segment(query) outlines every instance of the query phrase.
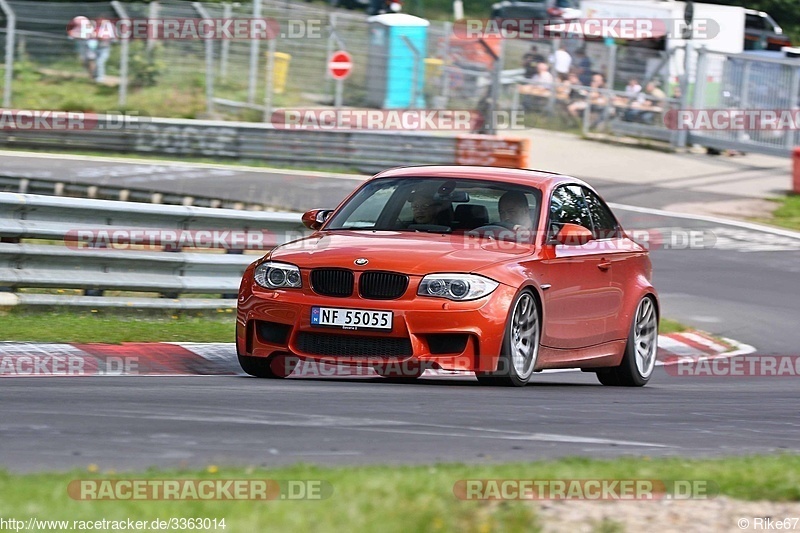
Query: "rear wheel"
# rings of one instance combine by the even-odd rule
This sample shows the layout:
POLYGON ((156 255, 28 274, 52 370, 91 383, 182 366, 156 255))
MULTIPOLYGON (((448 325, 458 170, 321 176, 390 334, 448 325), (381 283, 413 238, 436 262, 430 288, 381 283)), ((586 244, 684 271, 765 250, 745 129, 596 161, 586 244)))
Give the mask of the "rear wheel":
POLYGON ((534 296, 529 290, 525 290, 518 294, 513 303, 507 321, 503 343, 497 371, 488 373, 476 373, 479 382, 486 385, 523 386, 528 382, 534 370, 538 356, 541 327, 539 309, 534 296))
POLYGON ((598 379, 603 385, 612 386, 643 386, 649 381, 655 366, 657 350, 658 332, 658 318, 654 301, 650 296, 646 296, 639 302, 629 334, 621 366, 599 370, 597 374, 598 379))
POLYGON ((285 354, 278 354, 267 358, 238 355, 239 363, 244 372, 254 377, 272 379, 282 379, 288 377, 295 368, 299 360, 296 356, 285 354))

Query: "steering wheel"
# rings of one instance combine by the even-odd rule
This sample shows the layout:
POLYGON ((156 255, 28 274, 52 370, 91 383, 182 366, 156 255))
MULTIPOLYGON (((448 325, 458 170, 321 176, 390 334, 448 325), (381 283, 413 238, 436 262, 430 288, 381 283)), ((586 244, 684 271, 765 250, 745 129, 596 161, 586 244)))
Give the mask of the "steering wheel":
POLYGON ((506 231, 514 231, 514 225, 509 223, 502 222, 493 223, 481 226, 469 231, 468 233, 478 232, 479 233, 489 232, 506 231))
POLYGON ((516 234, 512 224, 501 222, 490 224, 481 226, 467 232, 466 235, 476 237, 489 237, 495 239, 507 240, 516 234))

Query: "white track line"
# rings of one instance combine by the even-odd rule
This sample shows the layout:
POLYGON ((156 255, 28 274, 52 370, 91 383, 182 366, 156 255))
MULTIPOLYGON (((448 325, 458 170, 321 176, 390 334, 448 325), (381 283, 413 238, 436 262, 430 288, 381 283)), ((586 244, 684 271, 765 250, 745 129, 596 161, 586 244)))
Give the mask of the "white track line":
POLYGON ((634 206, 609 202, 608 205, 614 209, 623 210, 672 218, 678 218, 708 222, 737 227, 798 239, 800 239, 800 233, 786 229, 782 229, 764 225, 719 217, 706 215, 700 215, 670 211, 658 209, 634 206))

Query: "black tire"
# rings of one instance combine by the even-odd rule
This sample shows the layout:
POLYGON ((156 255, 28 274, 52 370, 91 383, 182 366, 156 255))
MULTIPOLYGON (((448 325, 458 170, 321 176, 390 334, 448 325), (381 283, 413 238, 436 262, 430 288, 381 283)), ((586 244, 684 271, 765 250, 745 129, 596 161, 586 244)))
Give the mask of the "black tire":
POLYGON ((248 374, 255 377, 267 379, 283 379, 289 376, 295 368, 299 360, 296 356, 285 354, 281 354, 267 358, 238 355, 238 361, 243 371, 248 374))
POLYGON ((497 386, 501 384, 498 378, 494 374, 480 372, 476 372, 476 377, 478 381, 481 385, 490 386, 497 386))
POLYGON ((475 373, 480 384, 496 386, 515 386, 520 387, 526 385, 533 374, 537 359, 541 334, 541 315, 538 302, 533 292, 527 289, 520 292, 515 298, 511 305, 507 319, 498 368, 495 372, 475 373), (532 351, 522 369, 518 368, 514 361, 514 353, 524 348, 527 343, 532 351), (523 319, 525 314, 528 320, 532 319, 529 335, 520 336, 520 332, 513 329, 519 324, 518 316, 523 319))
MULTIPOLYGON (((657 351, 658 325, 658 315, 654 299, 649 296, 645 296, 640 301, 634 314, 625 349, 624 355, 621 364, 616 367, 601 369, 597 371, 597 377, 601 384, 609 386, 641 387, 648 383, 652 375, 657 351), (642 370, 643 362, 637 363, 637 340, 641 340, 641 335, 637 337, 637 329, 640 334, 647 329, 646 334, 653 337, 651 341, 654 346, 648 346, 647 351, 651 350, 652 363, 648 363, 642 370), (641 328, 640 313, 643 306, 647 306, 654 321, 645 328, 641 328)), ((641 343, 638 348, 641 349, 641 343)))

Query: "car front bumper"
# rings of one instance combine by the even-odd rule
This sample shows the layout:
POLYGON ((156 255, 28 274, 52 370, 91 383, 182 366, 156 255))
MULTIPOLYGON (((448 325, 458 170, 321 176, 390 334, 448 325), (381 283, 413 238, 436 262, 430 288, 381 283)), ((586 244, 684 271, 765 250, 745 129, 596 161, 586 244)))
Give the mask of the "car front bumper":
POLYGON ((294 355, 303 360, 357 366, 375 366, 419 362, 430 368, 469 371, 491 371, 496 369, 504 335, 507 313, 516 292, 515 288, 501 284, 488 296, 472 301, 458 302, 440 298, 417 296, 416 291, 421 278, 412 276, 408 289, 402 298, 391 300, 364 299, 356 295, 346 298, 327 297, 316 294, 306 285, 304 289, 269 290, 255 285, 252 279, 252 269, 248 269, 242 281, 237 310, 237 350, 240 355, 269 358, 278 355, 294 355), (346 329, 311 324, 311 307, 328 307, 361 310, 391 311, 393 315, 392 330, 346 329))

